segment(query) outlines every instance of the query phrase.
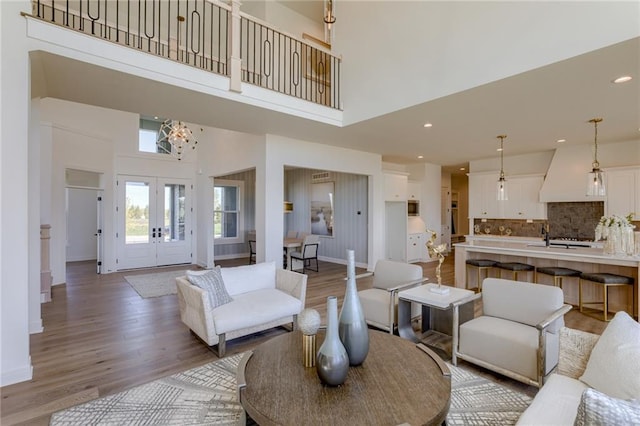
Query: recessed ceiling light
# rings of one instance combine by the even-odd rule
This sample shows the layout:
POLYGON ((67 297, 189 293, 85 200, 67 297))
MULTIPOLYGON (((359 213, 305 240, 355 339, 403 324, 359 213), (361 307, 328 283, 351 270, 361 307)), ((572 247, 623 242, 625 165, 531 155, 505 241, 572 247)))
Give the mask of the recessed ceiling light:
POLYGON ((555 142, 560 143, 566 142, 566 139, 559 139, 555 142))
POLYGON ((467 170, 464 168, 466 167, 462 167, 458 170, 463 171, 467 170))
POLYGON ((497 148, 497 150, 498 152, 503 151, 503 148, 497 148))
POLYGON ((621 76, 613 80, 613 83, 617 83, 615 84, 627 82, 633 79, 631 78, 633 77, 626 75, 625 76, 621 76))
POLYGON ((428 128, 432 127, 432 123, 425 123, 423 127, 428 128))
POLYGON ((158 116, 154 116, 154 120, 155 118, 156 120, 160 118, 158 116))
POLYGON ((416 158, 421 159, 425 158, 422 156, 424 155, 420 155, 416 158))

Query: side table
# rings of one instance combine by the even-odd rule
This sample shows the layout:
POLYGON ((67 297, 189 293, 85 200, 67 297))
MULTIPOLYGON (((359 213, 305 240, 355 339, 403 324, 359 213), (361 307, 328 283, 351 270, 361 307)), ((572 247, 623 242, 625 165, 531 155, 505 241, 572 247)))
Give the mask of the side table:
POLYGON ((436 284, 427 284, 398 292, 398 332, 401 337, 416 342, 421 342, 428 345, 434 349, 446 359, 451 358, 454 364, 456 360, 456 348, 458 341, 458 333, 459 325, 474 318, 474 305, 473 301, 481 297, 481 294, 476 294, 472 291, 454 287, 448 287, 450 291, 446 294, 441 294, 430 291, 430 289, 439 286, 436 284), (411 302, 422 305, 422 323, 420 332, 416 334, 411 323, 411 302), (434 334, 439 338, 445 337, 451 340, 451 351, 446 351, 439 347, 435 347, 429 343, 434 334))

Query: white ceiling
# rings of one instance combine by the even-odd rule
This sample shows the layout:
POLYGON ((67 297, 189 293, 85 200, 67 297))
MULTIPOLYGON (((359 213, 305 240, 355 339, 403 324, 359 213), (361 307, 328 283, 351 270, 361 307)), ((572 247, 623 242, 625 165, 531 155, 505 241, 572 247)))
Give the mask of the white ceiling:
MULTIPOLYGON (((597 116, 605 118, 599 127, 599 143, 640 140, 640 37, 631 40, 458 93, 340 128, 168 85, 42 52, 32 54, 33 81, 41 95, 148 115, 161 114, 204 125, 257 134, 276 134, 298 139, 346 147, 381 154, 384 161, 404 164, 426 162, 448 166, 452 171, 472 160, 496 157, 497 134, 508 134, 505 144, 505 156, 556 149, 558 138, 566 139, 565 144, 593 144, 593 127, 587 120, 597 116), (613 84, 612 79, 625 74, 633 76, 633 80, 623 84, 613 84), (425 117, 434 125, 430 128, 423 128, 425 117), (157 105, 164 105, 165 111, 157 112, 157 105), (167 104, 166 99, 172 99, 173 110, 167 104)), ((320 1, 290 2, 305 13, 314 13, 320 1)))

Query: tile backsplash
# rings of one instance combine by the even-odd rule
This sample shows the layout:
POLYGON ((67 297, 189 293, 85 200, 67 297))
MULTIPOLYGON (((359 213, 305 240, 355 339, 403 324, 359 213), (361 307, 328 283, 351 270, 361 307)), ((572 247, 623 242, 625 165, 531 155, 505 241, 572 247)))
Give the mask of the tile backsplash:
POLYGON ((595 228, 599 220, 604 214, 604 202, 561 202, 547 203, 547 214, 548 220, 534 220, 528 224, 526 220, 512 219, 486 219, 486 223, 479 219, 474 219, 474 227, 479 227, 479 234, 488 233, 492 235, 507 235, 506 230, 511 229, 511 236, 532 237, 542 237, 541 231, 542 225, 548 222, 550 229, 550 237, 555 238, 571 238, 593 240, 595 236, 595 228), (500 231, 501 227, 505 230, 500 231))

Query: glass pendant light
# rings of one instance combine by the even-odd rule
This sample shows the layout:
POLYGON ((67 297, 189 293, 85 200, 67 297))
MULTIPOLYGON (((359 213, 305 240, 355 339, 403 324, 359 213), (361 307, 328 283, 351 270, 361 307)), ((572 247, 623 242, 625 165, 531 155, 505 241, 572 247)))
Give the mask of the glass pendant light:
POLYGON ((500 140, 500 160, 501 166, 499 178, 496 185, 496 198, 500 201, 504 201, 508 200, 507 182, 506 181, 503 166, 503 142, 507 135, 500 135, 496 137, 500 140))
POLYGON ((594 118, 588 121, 594 124, 595 135, 594 138, 594 160, 592 164, 592 171, 588 173, 587 192, 587 196, 599 196, 601 197, 606 195, 606 190, 604 182, 604 172, 600 168, 597 156, 598 151, 597 138, 597 129, 598 123, 602 122, 603 118, 594 118))

